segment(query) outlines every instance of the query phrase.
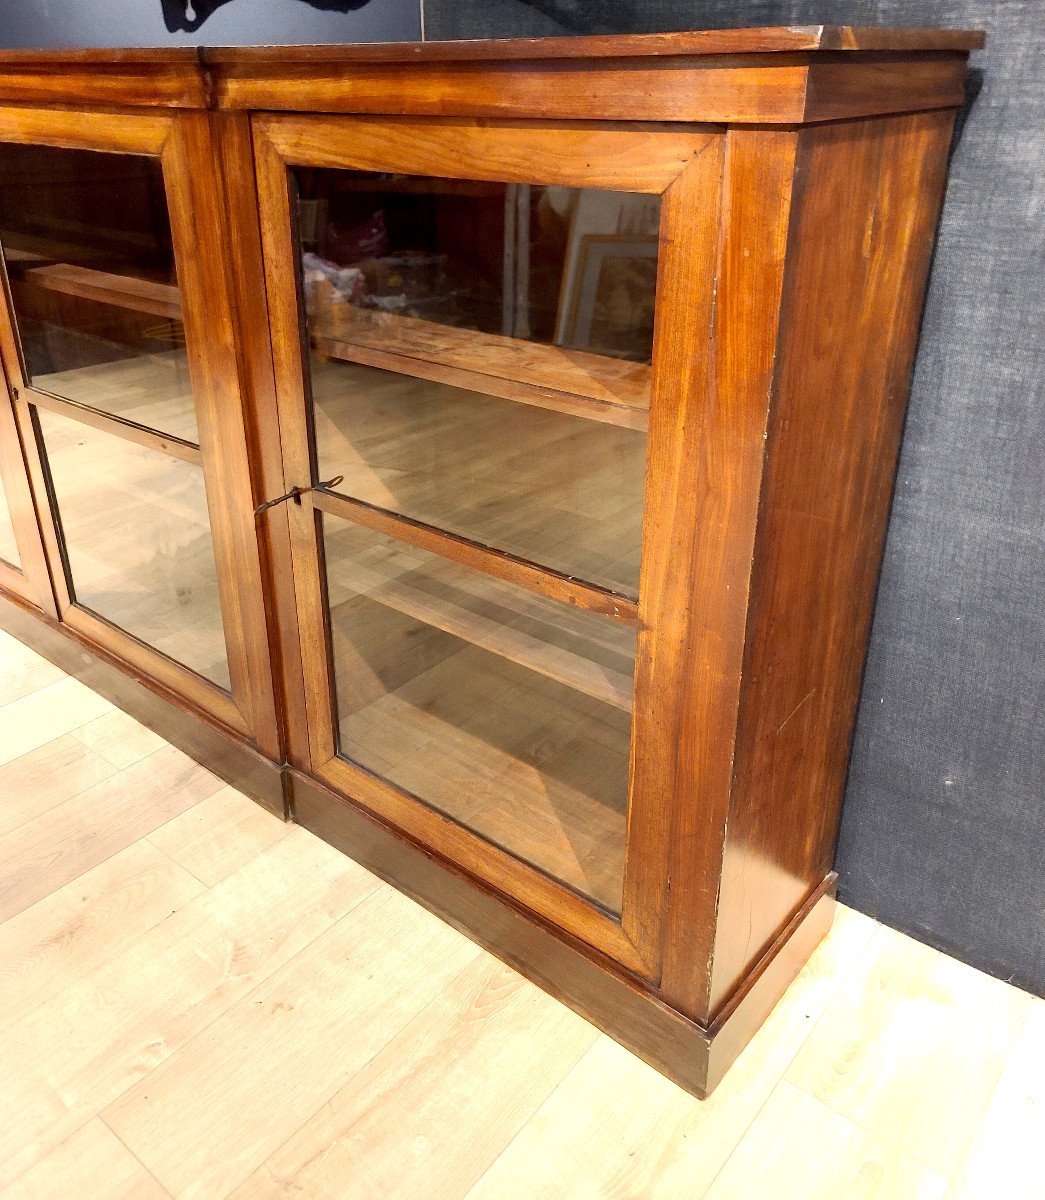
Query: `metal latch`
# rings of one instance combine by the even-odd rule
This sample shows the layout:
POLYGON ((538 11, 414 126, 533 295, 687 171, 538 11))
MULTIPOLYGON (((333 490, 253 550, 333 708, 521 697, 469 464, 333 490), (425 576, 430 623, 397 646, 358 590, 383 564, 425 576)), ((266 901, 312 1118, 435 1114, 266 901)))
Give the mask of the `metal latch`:
POLYGON ((326 481, 322 481, 310 487, 303 488, 296 486, 287 493, 281 496, 265 502, 255 508, 254 513, 256 517, 262 515, 265 511, 292 499, 299 504, 302 495, 315 490, 332 488, 343 482, 344 476, 340 475, 326 481))

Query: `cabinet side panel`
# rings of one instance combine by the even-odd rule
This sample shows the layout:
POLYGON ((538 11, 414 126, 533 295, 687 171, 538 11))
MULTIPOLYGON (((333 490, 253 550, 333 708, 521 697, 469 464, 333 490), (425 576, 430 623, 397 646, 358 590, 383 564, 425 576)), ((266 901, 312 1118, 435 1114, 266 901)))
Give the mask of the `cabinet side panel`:
POLYGON ((801 198, 791 245, 755 555, 733 787, 720 893, 711 1003, 713 1013, 830 869, 936 222, 942 199, 954 112, 942 111, 821 126, 803 131, 798 174, 801 198))

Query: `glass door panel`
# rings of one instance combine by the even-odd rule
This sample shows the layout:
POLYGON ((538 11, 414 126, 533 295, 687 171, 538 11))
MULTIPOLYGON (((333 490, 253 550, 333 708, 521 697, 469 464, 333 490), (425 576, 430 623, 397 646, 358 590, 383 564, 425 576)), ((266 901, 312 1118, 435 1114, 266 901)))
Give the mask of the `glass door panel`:
POLYGON ((21 564, 16 543, 12 518, 2 479, 0 479, 0 560, 20 570, 21 564))
POLYGON ((60 563, 54 563, 63 620, 205 704, 237 728, 242 718, 228 696, 232 689, 205 486, 199 428, 191 384, 162 159, 156 155, 0 142, 0 239, 21 381, 19 403, 27 407, 37 436, 35 450, 51 496, 60 563), (202 679, 216 686, 224 695, 200 692, 202 679))
POLYGON ((644 715, 632 711, 642 629, 639 598, 660 256, 673 246, 661 197, 707 136, 621 129, 433 121, 430 126, 381 117, 310 117, 281 114, 254 117, 265 268, 280 402, 289 416, 284 451, 293 498, 287 506, 301 637, 308 760, 324 781, 423 845, 638 974, 655 976, 661 941, 638 896, 648 858, 651 798, 634 794, 633 763, 643 761, 644 715))
POLYGON ((322 517, 340 753, 617 914, 622 895, 636 629, 546 597, 337 518, 322 517))
POLYGON ((151 156, 0 143, 0 234, 26 383, 41 391, 195 443, 198 433, 187 369, 181 307, 161 164, 151 156))
POLYGON ((315 433, 320 478, 344 477, 337 489, 362 501, 450 531, 634 598, 638 588, 646 433, 369 366, 312 358, 315 433))
POLYGON ((40 408, 37 419, 57 510, 73 601, 225 689, 231 688, 218 594, 216 570, 202 474, 200 467, 40 408))
POLYGON ((360 171, 299 168, 295 172, 299 261, 306 314, 319 477, 342 476, 345 494, 633 598, 637 595, 660 208, 658 195, 445 179, 360 171))

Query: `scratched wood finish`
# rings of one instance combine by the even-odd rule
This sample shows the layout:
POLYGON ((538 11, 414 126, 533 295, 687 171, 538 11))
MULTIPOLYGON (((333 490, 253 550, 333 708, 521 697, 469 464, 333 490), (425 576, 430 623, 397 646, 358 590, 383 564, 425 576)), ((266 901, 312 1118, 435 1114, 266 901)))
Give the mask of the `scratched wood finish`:
POLYGON ((198 51, 187 47, 177 48, 132 50, 0 51, 0 95, 7 101, 44 104, 139 106, 178 109, 206 106, 208 89, 205 73, 201 70, 198 51))
POLYGON ((971 51, 985 45, 982 31, 929 28, 861 27, 830 25, 731 28, 647 34, 525 39, 488 39, 340 46, 203 48, 202 62, 220 68, 258 66, 263 64, 390 61, 394 62, 491 61, 675 56, 680 54, 735 55, 835 50, 886 51, 971 51))
POLYGON ((349 167, 360 170, 386 170, 391 146, 399 172, 462 179, 533 182, 536 166, 544 183, 567 187, 608 188, 659 194, 707 142, 707 134, 693 127, 645 125, 609 128, 575 121, 558 124, 503 121, 494 126, 473 120, 362 118, 354 122, 350 148, 343 145, 343 124, 336 118, 312 117, 306 123, 287 115, 258 116, 254 123, 287 163, 324 167, 349 167))
MULTIPOLYGON (((185 321, 200 443, 115 413, 95 413, 27 388, 6 303, 0 316, 0 346, 14 404, 0 412, 1 469, 15 504, 24 571, 0 574, 0 617, 212 766, 222 763, 272 809, 282 808, 473 935, 697 1095, 714 1087, 831 922, 831 856, 949 138, 976 32, 813 27, 616 37, 383 46, 0 54, 0 139, 163 156, 182 293, 22 254, 18 274, 39 289, 185 321), (302 345, 288 164, 645 192, 660 197, 662 221, 653 368, 545 348, 513 365, 511 342, 433 326, 376 320, 314 330, 302 345), (323 489, 253 516, 254 504, 315 483, 307 354, 386 371, 638 430, 649 436, 639 600, 323 489), (435 556, 430 594, 397 576, 377 588, 386 611, 503 663, 624 714, 633 708, 629 807, 581 817, 594 857, 556 863, 546 824, 583 802, 550 777, 545 807, 505 783, 503 803, 521 834, 512 854, 497 844, 497 809, 470 816, 467 794, 426 803, 339 756, 321 524, 343 522, 435 556), (71 603, 32 418, 35 403, 205 467, 233 681, 232 699, 71 603), (628 678, 578 654, 569 629, 535 640, 527 623, 559 601, 606 625, 605 645, 639 634, 633 701, 628 678), (464 571, 475 579, 456 600, 445 591, 464 571)), ((414 771, 467 754, 449 736, 425 752, 428 714, 419 713, 414 771)), ((330 562, 341 587, 374 590, 356 563, 330 562)), ((471 685, 450 666, 441 677, 460 700, 471 685)), ((501 771, 494 746, 482 770, 501 771)))

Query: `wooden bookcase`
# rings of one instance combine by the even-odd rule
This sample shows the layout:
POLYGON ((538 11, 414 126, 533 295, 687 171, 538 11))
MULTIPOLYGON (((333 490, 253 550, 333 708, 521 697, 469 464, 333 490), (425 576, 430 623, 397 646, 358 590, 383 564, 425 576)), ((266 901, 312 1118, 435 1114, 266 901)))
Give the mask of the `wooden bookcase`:
POLYGON ((444 916, 697 1095, 714 1086, 831 924, 832 856, 922 304, 953 128, 975 32, 821 28, 394 46, 14 53, 0 55, 0 243, 5 261, 0 343, 9 396, 0 405, 0 622, 269 807, 305 825, 444 916))

